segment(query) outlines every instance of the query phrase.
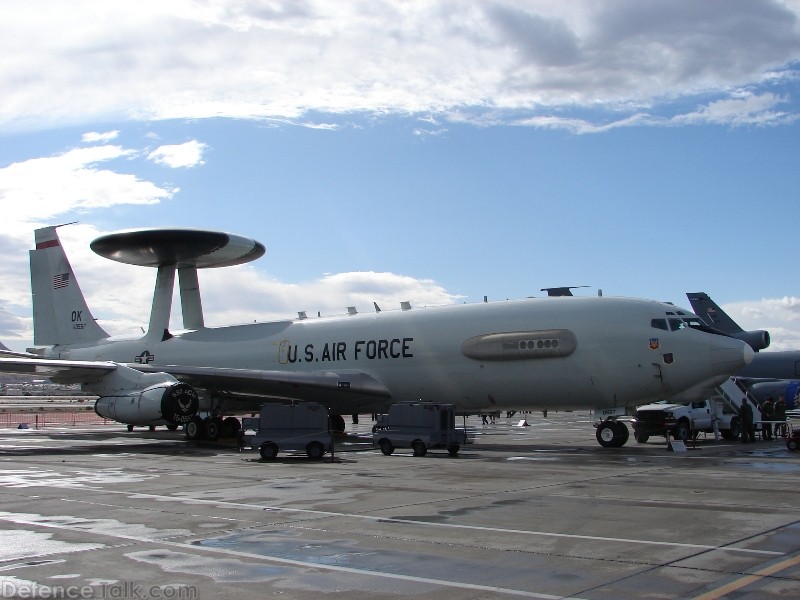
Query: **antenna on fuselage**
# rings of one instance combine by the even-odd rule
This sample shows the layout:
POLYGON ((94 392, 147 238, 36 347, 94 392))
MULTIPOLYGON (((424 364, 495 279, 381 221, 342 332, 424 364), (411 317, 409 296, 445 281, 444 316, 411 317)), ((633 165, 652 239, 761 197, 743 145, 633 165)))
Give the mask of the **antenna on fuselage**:
POLYGON ((183 323, 185 329, 197 329, 205 327, 197 272, 197 268, 213 268, 243 264, 261 257, 265 252, 264 245, 253 239, 217 231, 173 228, 150 228, 122 231, 99 237, 89 245, 95 253, 115 261, 134 265, 158 268, 147 336, 159 336, 162 340, 171 337, 168 331, 176 271, 178 275, 183 323))

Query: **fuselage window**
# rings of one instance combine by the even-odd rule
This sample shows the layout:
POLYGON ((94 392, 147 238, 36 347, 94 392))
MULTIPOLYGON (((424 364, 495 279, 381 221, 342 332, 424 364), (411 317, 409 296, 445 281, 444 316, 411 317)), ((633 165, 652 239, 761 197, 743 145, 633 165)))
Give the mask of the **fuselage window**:
POLYGON ((666 319, 652 319, 651 322, 651 327, 667 331, 668 329, 666 319))

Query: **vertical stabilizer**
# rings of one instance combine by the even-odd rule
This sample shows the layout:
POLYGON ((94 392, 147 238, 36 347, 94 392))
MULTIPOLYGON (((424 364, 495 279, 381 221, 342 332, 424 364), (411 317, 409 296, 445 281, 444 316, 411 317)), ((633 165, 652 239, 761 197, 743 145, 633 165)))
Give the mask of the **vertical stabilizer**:
POLYGON ((96 323, 88 307, 60 241, 56 231, 57 225, 35 230, 36 249, 30 251, 30 260, 34 329, 34 344, 39 345, 57 345, 87 343, 107 338, 108 334, 96 323))
POLYGON ((695 313, 708 325, 729 334, 738 334, 744 330, 726 313, 704 292, 698 292, 696 293, 687 293, 687 297, 695 313))

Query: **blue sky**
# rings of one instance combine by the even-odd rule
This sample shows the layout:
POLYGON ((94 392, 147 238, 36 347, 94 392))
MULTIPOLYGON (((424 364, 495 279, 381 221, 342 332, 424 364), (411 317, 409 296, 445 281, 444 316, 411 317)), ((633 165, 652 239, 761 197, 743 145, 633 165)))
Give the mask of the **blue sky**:
POLYGON ((423 305, 536 296, 546 286, 588 285, 576 293, 645 297, 687 305, 686 291, 706 291, 746 328, 769 328, 775 350, 800 347, 800 302, 795 225, 800 215, 800 2, 772 0, 647 3, 632 0, 563 2, 508 0, 472 2, 224 2, 184 0, 172 3, 44 2, 4 2, 0 8, 0 86, 0 248, 5 259, 0 267, 0 341, 17 350, 32 340, 27 255, 38 226, 80 221, 59 231, 96 318, 114 334, 134 333, 147 323, 155 272, 94 257, 87 244, 98 235, 131 227, 174 226, 218 229, 256 238, 267 246, 267 256, 249 266, 201 272, 207 325, 290 317, 301 311, 342 314, 346 306, 394 308, 405 299, 423 305))

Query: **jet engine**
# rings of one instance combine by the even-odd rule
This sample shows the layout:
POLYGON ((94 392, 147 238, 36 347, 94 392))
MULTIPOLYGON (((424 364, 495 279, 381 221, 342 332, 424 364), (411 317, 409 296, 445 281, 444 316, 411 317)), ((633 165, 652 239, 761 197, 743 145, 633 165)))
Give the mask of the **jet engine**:
POLYGON ((161 424, 182 425, 188 423, 199 410, 199 395, 190 385, 180 382, 168 373, 143 373, 119 364, 116 369, 95 382, 84 384, 82 389, 100 396, 95 405, 95 411, 99 416, 132 425, 148 425, 161 424))
POLYGON ((770 344, 770 335, 768 331, 760 330, 754 330, 752 331, 743 331, 739 333, 733 334, 733 336, 743 341, 751 346, 754 351, 758 352, 759 350, 767 348, 770 344))

